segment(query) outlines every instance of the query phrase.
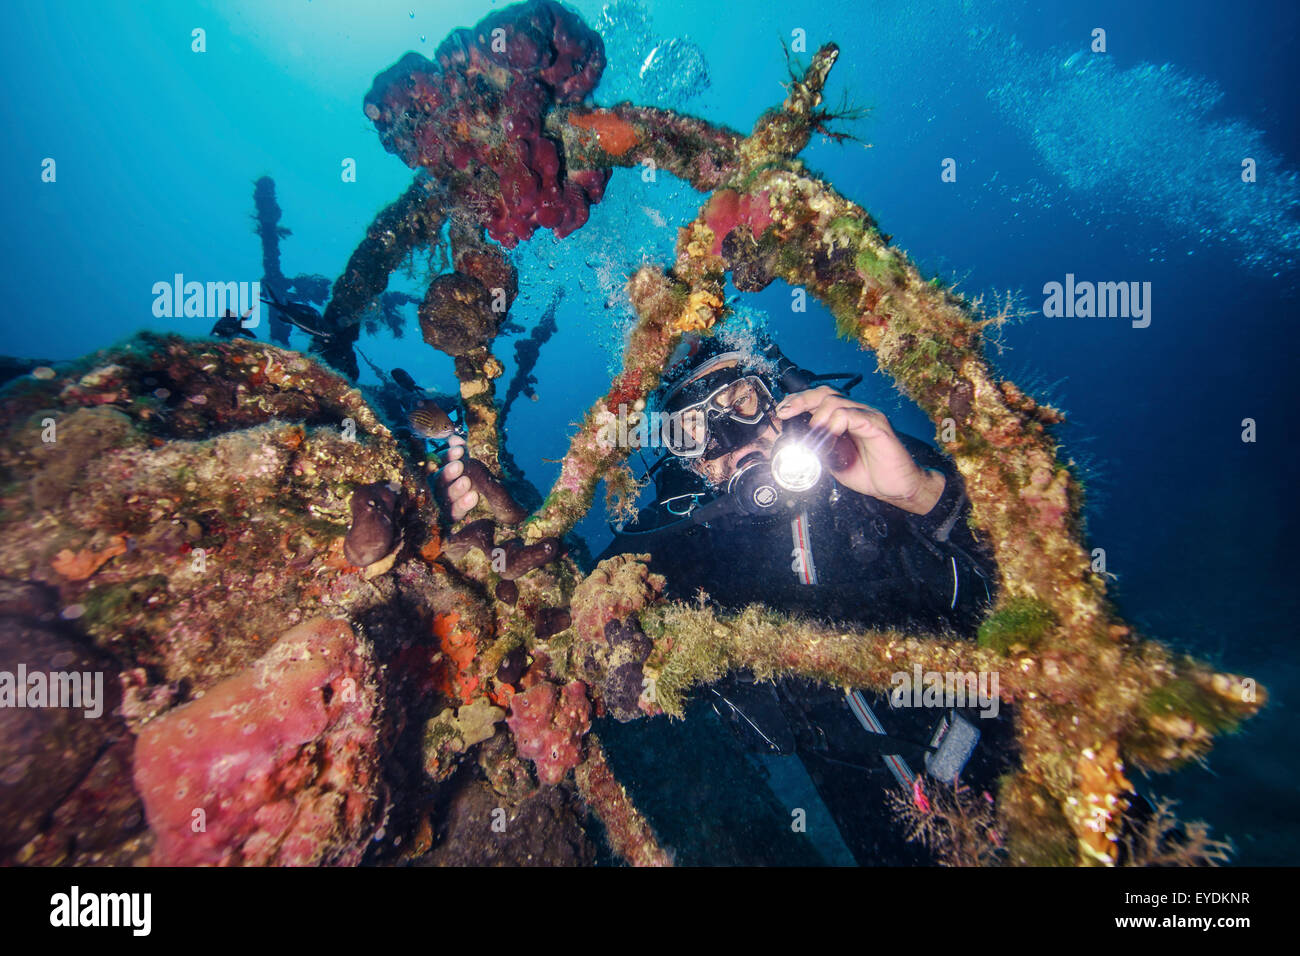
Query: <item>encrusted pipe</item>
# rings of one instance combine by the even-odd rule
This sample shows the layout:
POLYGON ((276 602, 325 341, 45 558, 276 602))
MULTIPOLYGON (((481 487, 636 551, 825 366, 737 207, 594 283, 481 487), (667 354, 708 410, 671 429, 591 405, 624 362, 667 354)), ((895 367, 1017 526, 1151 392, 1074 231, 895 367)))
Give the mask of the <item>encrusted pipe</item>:
POLYGON ((632 866, 671 866, 672 862, 668 854, 659 844, 646 820, 633 804, 625 789, 617 780, 609 767, 601 744, 593 733, 586 736, 587 759, 575 769, 575 778, 580 795, 604 826, 611 849, 632 866))

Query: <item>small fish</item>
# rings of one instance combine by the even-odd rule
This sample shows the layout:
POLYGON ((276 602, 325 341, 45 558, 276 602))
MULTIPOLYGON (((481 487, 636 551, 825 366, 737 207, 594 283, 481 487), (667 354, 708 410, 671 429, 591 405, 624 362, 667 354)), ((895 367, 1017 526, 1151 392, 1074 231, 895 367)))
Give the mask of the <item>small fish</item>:
POLYGON ((45 381, 53 379, 56 373, 53 369, 47 366, 37 366, 31 370, 30 374, 34 378, 45 381))
POLYGON ((327 329, 320 313, 311 306, 292 301, 283 301, 277 298, 274 290, 267 286, 266 290, 269 297, 261 300, 276 309, 284 320, 308 334, 324 339, 330 339, 333 333, 327 329))
POLYGON ((421 400, 408 415, 409 424, 415 433, 427 439, 442 440, 451 436, 456 430, 447 412, 436 403, 428 400, 421 400))
MULTIPOLYGON (((243 326, 241 318, 232 312, 227 310, 222 318, 218 319, 210 331, 209 335, 226 339, 232 339, 236 336, 241 335, 251 338, 255 338, 255 334, 243 326)), ((245 316, 251 315, 251 308, 245 316)))
POLYGON ((404 369, 398 368, 394 368, 391 372, 392 378, 399 386, 408 391, 419 393, 423 391, 409 374, 404 369))

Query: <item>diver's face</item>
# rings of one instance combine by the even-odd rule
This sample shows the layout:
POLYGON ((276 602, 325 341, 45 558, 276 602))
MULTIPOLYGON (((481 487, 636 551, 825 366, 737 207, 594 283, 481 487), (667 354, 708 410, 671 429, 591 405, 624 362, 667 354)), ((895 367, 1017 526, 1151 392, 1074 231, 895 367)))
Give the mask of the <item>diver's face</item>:
POLYGON ((764 459, 770 459, 774 443, 779 436, 782 422, 769 418, 769 422, 759 434, 750 442, 719 458, 709 461, 700 459, 693 462, 697 472, 713 485, 718 486, 724 485, 735 472, 738 464, 746 457, 755 452, 760 453, 764 459))
MULTIPOLYGON (((719 391, 710 398, 711 410, 699 406, 682 413, 680 424, 686 437, 697 447, 708 441, 708 417, 726 408, 739 422, 751 421, 764 412, 769 397, 765 389, 759 390, 748 377, 741 377, 730 386, 719 391)), ((750 442, 717 459, 688 459, 690 468, 714 485, 719 486, 728 481, 735 472, 739 462, 752 453, 759 452, 765 458, 770 458, 772 446, 780 432, 781 422, 768 414, 762 429, 750 442)), ((708 369, 707 375, 722 369, 736 368, 739 363, 732 361, 708 369)))

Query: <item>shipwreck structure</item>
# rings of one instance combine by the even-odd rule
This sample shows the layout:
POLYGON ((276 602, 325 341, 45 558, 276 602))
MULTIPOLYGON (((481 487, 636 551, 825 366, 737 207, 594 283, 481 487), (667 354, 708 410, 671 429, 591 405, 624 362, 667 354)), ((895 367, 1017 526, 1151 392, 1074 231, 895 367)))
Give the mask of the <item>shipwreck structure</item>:
MULTIPOLYGON (((432 279, 419 312, 425 341, 454 357, 482 502, 455 527, 439 511, 426 480, 348 383, 294 353, 243 341, 203 345, 151 337, 7 392, 1 462, 10 480, 0 544, 11 579, 0 608, 11 627, 40 630, 45 646, 98 655, 117 678, 113 728, 77 749, 78 772, 40 781, 51 816, 0 803, 0 850, 21 861, 236 863, 509 862, 525 858, 492 844, 491 814, 533 825, 592 810, 615 853, 631 864, 665 864, 669 857, 610 769, 590 721, 680 714, 686 693, 742 667, 765 679, 791 673, 845 687, 887 688, 896 671, 999 671, 1002 702, 1014 712, 1019 767, 1004 778, 979 829, 998 849, 970 857, 1019 864, 1117 863, 1133 768, 1162 772, 1194 759, 1264 704, 1263 690, 1142 637, 1119 617, 1081 539, 1079 484, 1049 431, 1063 417, 999 376, 983 355, 984 332, 1000 320, 926 278, 860 208, 797 159, 814 134, 831 132, 822 93, 839 51, 824 45, 747 135, 660 108, 584 106, 605 65, 601 40, 577 15, 551 0, 528 0, 449 36, 431 61, 411 53, 378 77, 363 106, 386 146, 419 172, 410 189, 379 215, 334 286, 325 316, 335 329, 351 330, 411 249, 449 237, 453 270, 432 279), (752 607, 735 616, 663 600, 663 583, 632 555, 583 571, 562 544, 604 481, 615 496, 633 489, 622 450, 597 440, 607 414, 648 399, 684 332, 708 334, 724 317, 726 276, 744 291, 780 280, 807 290, 929 416, 965 479, 976 525, 993 547, 1001 576, 998 603, 974 641, 895 631, 851 632, 752 607), (530 514, 510 496, 494 382, 504 371, 491 346, 519 287, 508 250, 540 228, 562 236, 581 227, 617 168, 651 164, 701 191, 699 215, 680 228, 674 261, 634 273, 626 288, 637 317, 618 375, 580 423, 545 501, 530 514), (238 780, 223 760, 236 733, 257 741, 238 780), (51 452, 38 439, 46 418, 70 435, 51 452), (86 822, 98 793, 117 836, 86 822), (243 727, 223 716, 231 703, 248 706, 243 727), (74 477, 71 462, 88 462, 90 479, 74 477), (189 825, 201 809, 208 825, 198 836, 189 825)), ((57 763, 53 742, 74 731, 61 725, 5 740, 32 769, 57 763)), ((554 823, 546 841, 552 862, 589 862, 580 837, 554 823)))

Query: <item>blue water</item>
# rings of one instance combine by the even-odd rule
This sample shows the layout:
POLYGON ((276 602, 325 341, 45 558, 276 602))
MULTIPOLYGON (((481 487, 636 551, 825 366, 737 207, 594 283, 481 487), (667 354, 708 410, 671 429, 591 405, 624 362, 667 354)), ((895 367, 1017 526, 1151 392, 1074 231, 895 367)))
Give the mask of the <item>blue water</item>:
MULTIPOLYGON (((815 140, 803 158, 869 211, 920 264, 969 293, 1039 311, 1044 282, 1080 279, 1151 282, 1152 324, 1139 330, 1124 320, 1027 317, 1002 331, 994 358, 1002 370, 1069 412, 1061 434, 1069 453, 1088 465, 1091 543, 1105 549, 1121 611, 1152 635, 1265 683, 1273 705, 1199 767, 1143 785, 1181 799, 1184 816, 1204 817, 1237 842, 1243 864, 1300 861, 1299 774, 1288 721, 1300 678, 1291 644, 1297 629, 1294 390, 1300 148, 1295 60, 1300 13, 1292 2, 1091 2, 1072 5, 957 1, 788 4, 654 0, 644 4, 573 4, 604 35, 610 62, 596 102, 629 99, 686 110, 743 131, 783 96, 781 40, 805 30, 809 50, 832 38, 843 48, 829 94, 872 109, 847 145, 815 140), (1089 51, 1093 28, 1106 29, 1107 53, 1089 51), (957 182, 941 182, 940 162, 956 159, 957 182), (1257 421, 1258 441, 1241 442, 1242 419, 1257 421), (1244 157, 1255 159, 1257 182, 1241 182, 1244 157)), ((471 24, 500 4, 323 0, 137 3, 88 1, 10 4, 0 45, 6 147, 1 152, 3 353, 59 360, 107 345, 145 327, 201 336, 212 320, 153 318, 151 286, 178 273, 203 281, 260 278, 260 248, 251 224, 253 180, 272 175, 291 236, 282 243, 283 272, 338 275, 373 215, 408 186, 412 173, 382 149, 360 106, 373 77, 411 48, 428 54, 451 28, 471 24), (206 52, 191 51, 192 29, 206 30, 206 52), (41 182, 44 159, 56 161, 56 182, 41 182), (356 161, 356 183, 339 176, 347 158, 356 161)), ((529 327, 564 283, 558 333, 541 352, 538 402, 518 401, 509 422, 511 452, 538 486, 549 486, 573 424, 608 382, 630 316, 619 294, 624 277, 642 261, 668 262, 677 226, 692 216, 700 198, 665 175, 653 184, 620 170, 587 227, 561 243, 545 232, 515 252, 523 291, 511 318, 529 327)), ((801 364, 821 369, 875 369, 871 357, 834 338, 825 312, 791 313, 789 289, 778 284, 740 299, 743 321, 764 325, 801 364)), ((428 386, 452 390, 451 361, 422 343, 411 309, 405 337, 364 337, 360 347, 383 368, 399 364, 428 386)), ((876 378, 858 395, 889 411, 899 429, 930 437, 929 424, 876 378)), ((420 264, 393 286, 420 296, 429 271, 420 264)), ((597 515, 580 527, 596 551, 609 537, 597 515)), ((496 348, 510 371, 513 349, 505 339, 496 348)))

